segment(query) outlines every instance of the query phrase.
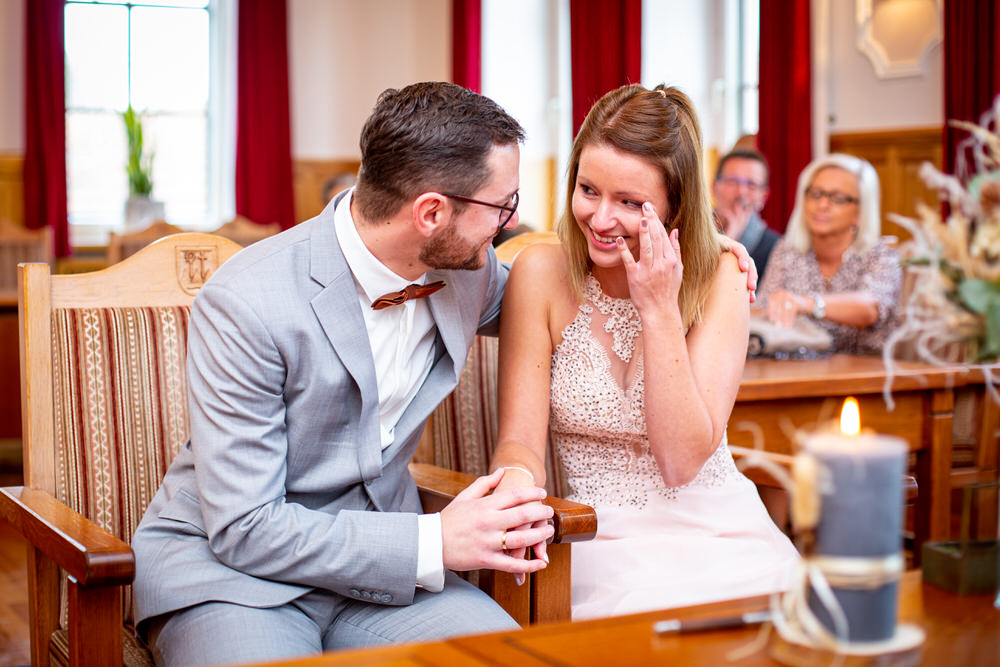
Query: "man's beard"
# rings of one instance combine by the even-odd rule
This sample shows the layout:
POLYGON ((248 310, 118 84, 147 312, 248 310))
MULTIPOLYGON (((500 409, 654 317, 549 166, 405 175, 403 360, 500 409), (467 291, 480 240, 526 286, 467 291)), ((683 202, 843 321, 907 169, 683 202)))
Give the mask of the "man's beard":
POLYGON ((428 240, 421 249, 419 259, 426 265, 434 269, 457 270, 476 270, 482 268, 481 248, 487 241, 477 245, 463 239, 458 233, 458 226, 454 217, 449 225, 436 236, 428 240))

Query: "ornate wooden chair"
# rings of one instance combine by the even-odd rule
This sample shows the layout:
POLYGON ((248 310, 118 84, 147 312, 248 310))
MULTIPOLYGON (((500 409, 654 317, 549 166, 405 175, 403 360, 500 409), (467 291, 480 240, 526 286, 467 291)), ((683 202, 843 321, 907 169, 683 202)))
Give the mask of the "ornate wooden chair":
POLYGON ((238 216, 209 233, 229 239, 244 247, 280 232, 281 228, 278 223, 258 224, 242 216, 238 216))
POLYGON ((159 241, 118 264, 97 272, 52 276, 47 264, 22 264, 19 268, 24 465, 24 487, 0 491, 0 516, 18 529, 29 542, 29 595, 32 665, 150 664, 149 656, 131 629, 131 581, 134 575, 134 558, 128 543, 172 458, 187 438, 187 421, 185 360, 188 316, 194 295, 211 272, 241 248, 228 240, 203 234, 179 234, 159 241))
POLYGON ((30 230, 8 220, 0 218, 0 305, 17 305, 17 265, 22 262, 41 262, 51 265, 53 261, 53 252, 50 228, 46 227, 35 230, 30 230))
POLYGON ((157 220, 144 229, 131 232, 120 233, 112 232, 109 238, 107 252, 107 262, 108 266, 115 264, 132 255, 152 242, 169 235, 180 233, 185 230, 161 220, 157 220))
MULTIPOLYGON (((131 584, 135 569, 129 541, 169 464, 188 436, 185 363, 188 319, 194 295, 212 272, 241 248, 234 242, 208 234, 184 233, 160 239, 122 262, 97 272, 52 276, 47 264, 22 264, 19 268, 24 464, 24 486, 0 489, 0 519, 12 525, 29 543, 28 569, 32 664, 38 667, 54 664, 86 665, 151 664, 149 653, 135 634, 132 623, 131 584)), ((543 585, 516 587, 508 574, 496 587, 498 599, 524 623, 531 619, 531 610, 551 604, 568 606, 568 587, 564 601, 543 585)), ((428 511, 434 511, 470 481, 461 474, 425 466, 413 466, 428 511)), ((577 520, 576 508, 560 506, 555 499, 557 531, 593 532, 593 526, 577 520)))

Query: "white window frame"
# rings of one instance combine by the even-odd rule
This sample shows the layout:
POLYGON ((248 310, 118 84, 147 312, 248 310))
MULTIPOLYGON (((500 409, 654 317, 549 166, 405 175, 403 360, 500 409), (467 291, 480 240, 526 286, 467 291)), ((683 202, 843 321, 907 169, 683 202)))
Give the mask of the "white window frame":
MULTIPOLYGON (((206 214, 204 220, 186 221, 183 227, 195 230, 212 230, 235 216, 235 157, 237 4, 232 0, 209 0, 207 7, 209 19, 209 97, 207 105, 206 186, 207 195, 206 214)), ((72 247, 92 247, 105 245, 111 232, 124 230, 124 212, 106 222, 78 222, 69 211, 69 238, 72 247)), ((147 6, 143 1, 120 3, 102 3, 98 0, 96 4, 120 5, 130 9, 135 6, 147 6)), ((67 117, 74 111, 67 106, 67 117)), ((74 4, 95 4, 87 2, 74 4)))

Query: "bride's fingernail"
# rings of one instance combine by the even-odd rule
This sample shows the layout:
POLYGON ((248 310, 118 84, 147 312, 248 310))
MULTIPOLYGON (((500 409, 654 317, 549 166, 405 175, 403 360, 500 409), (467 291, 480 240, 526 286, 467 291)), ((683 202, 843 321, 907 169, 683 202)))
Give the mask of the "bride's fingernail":
POLYGON ((525 576, 522 574, 516 574, 515 577, 516 584, 519 586, 523 585, 525 581, 525 576))
POLYGON ((622 247, 624 246, 624 242, 623 238, 619 236, 618 238, 617 236, 615 241, 617 246, 622 247))

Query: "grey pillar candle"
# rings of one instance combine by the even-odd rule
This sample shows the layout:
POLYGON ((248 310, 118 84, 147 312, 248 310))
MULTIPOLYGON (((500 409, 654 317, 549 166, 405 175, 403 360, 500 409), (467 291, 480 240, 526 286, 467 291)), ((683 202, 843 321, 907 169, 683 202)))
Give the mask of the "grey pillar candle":
MULTIPOLYGON (((865 558, 876 567, 881 558, 901 555, 903 506, 902 478, 905 470, 907 446, 904 440, 892 436, 864 433, 852 436, 841 433, 818 433, 808 438, 804 447, 817 458, 826 473, 825 482, 820 485, 821 497, 820 519, 817 526, 814 553, 820 557, 859 559, 845 564, 866 567, 865 558)), ((847 618, 849 642, 869 642, 890 639, 895 631, 898 596, 898 580, 874 588, 834 587, 833 591, 847 618)), ((830 633, 837 633, 831 616, 812 589, 809 594, 809 606, 830 633)))

